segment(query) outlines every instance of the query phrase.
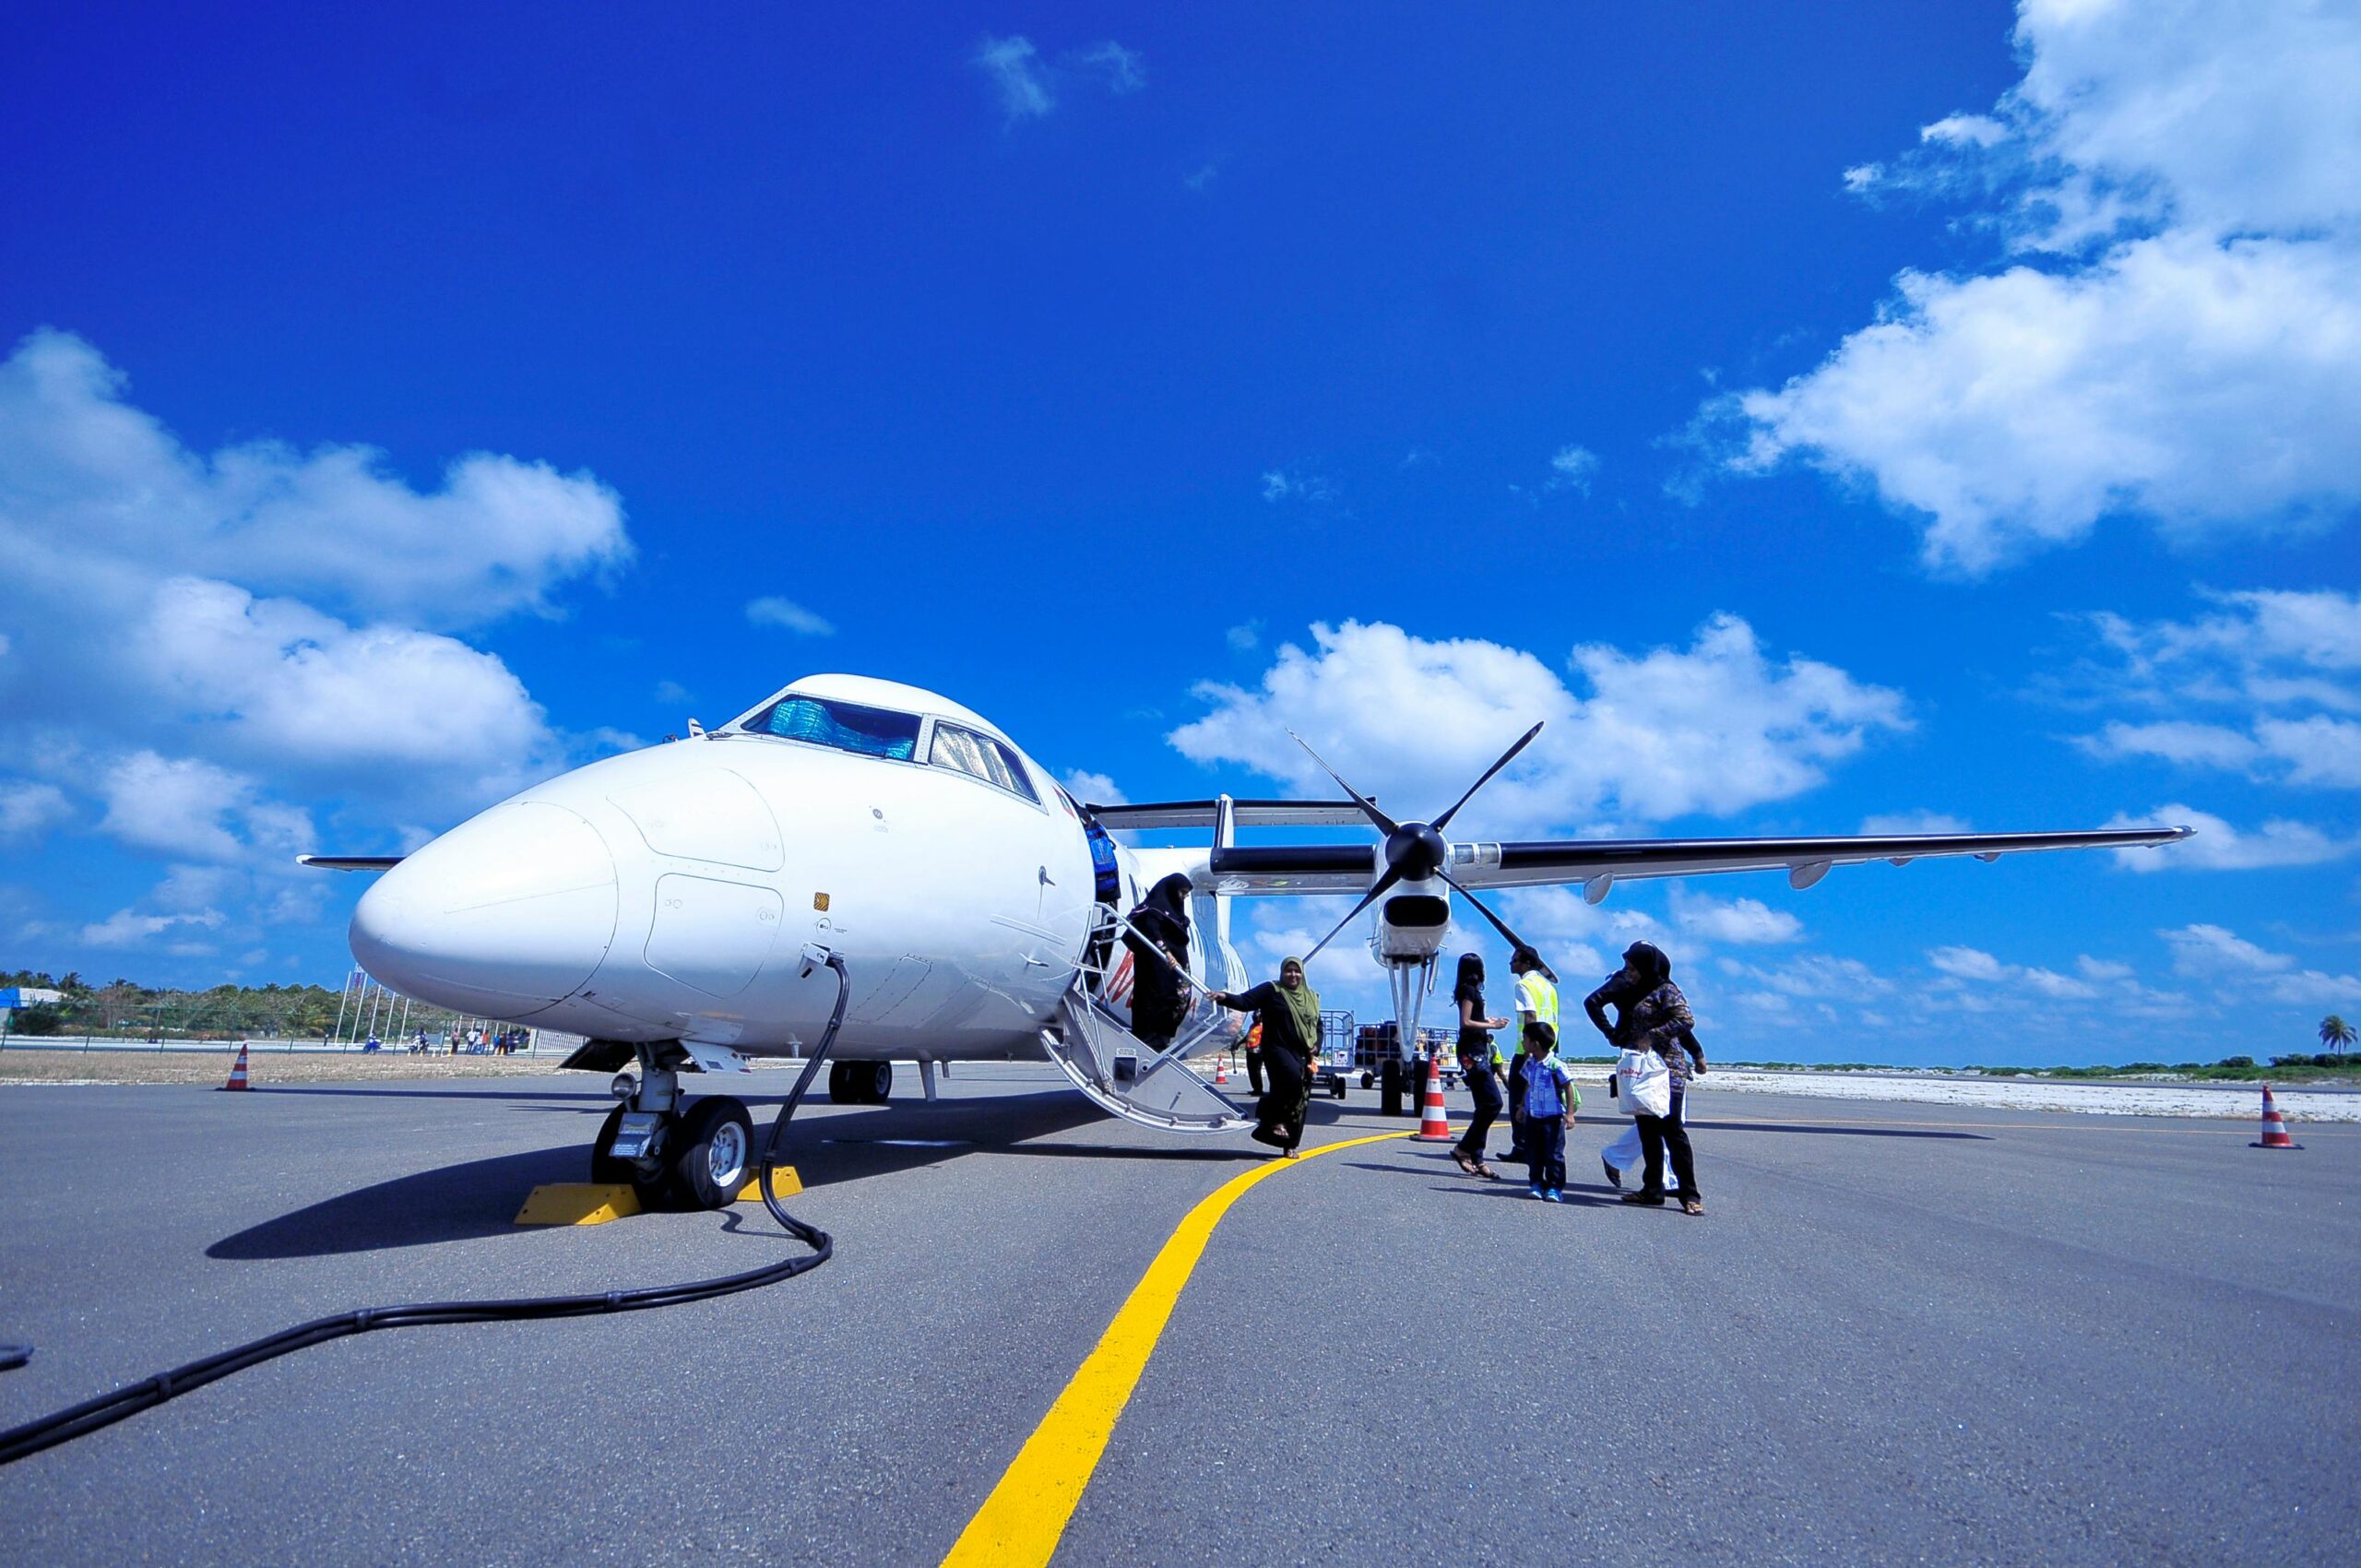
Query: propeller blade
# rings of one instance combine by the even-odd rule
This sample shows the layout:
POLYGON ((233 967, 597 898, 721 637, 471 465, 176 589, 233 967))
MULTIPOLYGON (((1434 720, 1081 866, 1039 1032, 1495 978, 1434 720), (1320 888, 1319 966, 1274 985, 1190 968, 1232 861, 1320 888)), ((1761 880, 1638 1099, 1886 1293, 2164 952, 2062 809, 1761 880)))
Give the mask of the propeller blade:
POLYGON ((1439 873, 1438 876, 1481 913, 1510 944, 1513 951, 1529 946, 1503 920, 1472 892, 1444 873, 1439 873))
POLYGON ((1296 741, 1381 830, 1390 836, 1398 830, 1396 824, 1374 806, 1370 800, 1347 783, 1297 733, 1290 730, 1287 733, 1296 741))
POLYGON ((1307 964, 1338 934, 1402 878, 1399 872, 1389 869, 1343 919, 1303 956, 1307 964))
POLYGON ((1468 790, 1458 802, 1432 821, 1430 826, 1440 832, 1479 790, 1513 760, 1541 732, 1545 723, 1537 721, 1493 764, 1468 790))

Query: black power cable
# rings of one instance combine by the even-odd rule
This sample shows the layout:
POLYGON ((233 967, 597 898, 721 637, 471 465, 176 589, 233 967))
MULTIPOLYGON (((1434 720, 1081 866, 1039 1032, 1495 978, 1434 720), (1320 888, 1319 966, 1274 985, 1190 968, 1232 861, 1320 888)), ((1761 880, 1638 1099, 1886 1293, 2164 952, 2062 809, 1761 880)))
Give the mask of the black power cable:
POLYGON ((376 1330, 432 1324, 566 1318, 649 1310, 754 1289, 794 1277, 828 1261, 834 1253, 831 1236, 789 1216, 771 1191, 771 1176, 786 1129, 840 1028, 848 995, 848 976, 841 957, 830 951, 823 960, 836 977, 839 992, 825 1033, 782 1105, 756 1169, 765 1207, 789 1235, 812 1251, 759 1268, 695 1282, 578 1295, 400 1305, 362 1309, 313 1321, 153 1376, 0 1433, 0 1465, 6 1465, 107 1426, 252 1366, 325 1342, 376 1330))

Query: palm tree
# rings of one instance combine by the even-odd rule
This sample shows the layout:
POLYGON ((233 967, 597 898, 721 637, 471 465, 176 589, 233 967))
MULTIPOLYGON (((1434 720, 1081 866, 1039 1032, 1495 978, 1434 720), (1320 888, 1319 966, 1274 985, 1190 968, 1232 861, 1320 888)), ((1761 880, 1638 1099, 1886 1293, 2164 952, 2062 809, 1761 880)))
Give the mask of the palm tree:
POLYGON ((2356 1039, 2355 1029, 2339 1016, 2332 1014, 2322 1019, 2319 1027, 2319 1038, 2341 1059, 2356 1039))

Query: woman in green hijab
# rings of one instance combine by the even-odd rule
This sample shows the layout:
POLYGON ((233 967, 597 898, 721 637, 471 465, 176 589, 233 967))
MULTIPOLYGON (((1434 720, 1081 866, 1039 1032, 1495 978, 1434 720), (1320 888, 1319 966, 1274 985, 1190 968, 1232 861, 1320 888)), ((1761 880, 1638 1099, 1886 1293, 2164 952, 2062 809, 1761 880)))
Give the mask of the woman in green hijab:
POLYGON ((1268 1088, 1257 1104, 1258 1125, 1251 1136, 1282 1150, 1287 1158, 1295 1158, 1308 1115, 1311 1063, 1316 1058, 1321 1035, 1319 996, 1310 988, 1300 958, 1285 958, 1276 983, 1265 981, 1242 993, 1214 992, 1211 999, 1230 1009, 1257 1014, 1263 1027, 1262 1048, 1268 1088))

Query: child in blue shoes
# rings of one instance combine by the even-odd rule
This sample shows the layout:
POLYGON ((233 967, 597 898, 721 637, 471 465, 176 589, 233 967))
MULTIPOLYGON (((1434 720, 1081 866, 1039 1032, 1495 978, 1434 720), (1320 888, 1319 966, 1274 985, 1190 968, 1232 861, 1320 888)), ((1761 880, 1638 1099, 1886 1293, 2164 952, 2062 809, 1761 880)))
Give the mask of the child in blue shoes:
POLYGON ((1552 1026, 1536 1019, 1525 1026, 1523 1042, 1526 1057, 1524 1085, 1528 1130, 1528 1154, 1531 1196, 1548 1201, 1561 1202, 1566 1174, 1564 1158, 1565 1135, 1574 1123, 1581 1099, 1567 1067, 1555 1054, 1556 1034, 1552 1026))

